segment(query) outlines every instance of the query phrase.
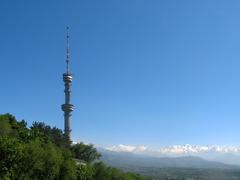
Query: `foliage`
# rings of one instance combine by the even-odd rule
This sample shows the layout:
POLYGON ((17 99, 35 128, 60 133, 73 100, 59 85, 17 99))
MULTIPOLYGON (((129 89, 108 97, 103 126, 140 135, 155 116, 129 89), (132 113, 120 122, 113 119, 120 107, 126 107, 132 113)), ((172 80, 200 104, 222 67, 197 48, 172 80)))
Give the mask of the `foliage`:
POLYGON ((102 180, 141 180, 145 178, 132 173, 125 173, 119 170, 107 166, 100 162, 94 162, 99 159, 100 155, 92 145, 87 145, 80 143, 70 146, 70 142, 66 138, 63 132, 59 129, 55 127, 51 127, 41 122, 34 122, 30 128, 27 127, 27 123, 23 120, 18 122, 13 115, 5 114, 0 116, 0 179, 7 180, 13 179, 26 180, 58 180, 102 180))
POLYGON ((1 120, 4 118, 0 117, 0 136, 5 136, 10 135, 12 131, 11 126, 10 127, 9 121, 5 120, 1 120))
POLYGON ((27 175, 32 179, 39 179, 37 178, 44 179, 52 179, 59 176, 61 164, 63 164, 63 158, 61 150, 54 145, 54 144, 50 142, 44 143, 41 139, 37 138, 26 144, 25 152, 24 150, 25 157, 24 161, 25 167, 24 169, 27 175))
POLYGON ((20 121, 17 121, 15 117, 10 114, 3 114, 5 115, 0 115, 0 136, 9 136, 17 138, 23 140, 27 140, 29 133, 29 131, 27 127, 26 128, 27 124, 24 120, 20 121))
POLYGON ((124 173, 124 172, 115 168, 110 167, 105 165, 104 163, 100 162, 93 164, 95 174, 94 175, 94 179, 101 180, 141 180, 148 179, 136 174, 132 173, 128 172, 129 173, 124 173))
POLYGON ((92 144, 88 145, 87 145, 83 143, 78 143, 76 144, 71 146, 71 151, 74 153, 75 157, 75 158, 80 159, 86 162, 90 163, 100 158, 101 154, 98 153, 96 149, 97 148, 94 148, 92 144))
POLYGON ((77 175, 77 179, 80 180, 93 180, 94 172, 94 170, 92 166, 88 164, 80 164, 79 166, 78 164, 77 175))
POLYGON ((16 139, 11 137, 0 137, 0 179, 9 177, 10 178, 12 179, 13 178, 19 174, 19 169, 21 169, 22 163, 21 163, 24 157, 23 151, 24 149, 23 145, 16 139))
POLYGON ((62 130, 59 129, 55 127, 51 128, 51 127, 42 122, 34 122, 30 128, 31 129, 32 137, 42 137, 43 139, 52 141, 55 144, 60 147, 68 147, 69 142, 66 141, 66 138, 62 131, 62 130))

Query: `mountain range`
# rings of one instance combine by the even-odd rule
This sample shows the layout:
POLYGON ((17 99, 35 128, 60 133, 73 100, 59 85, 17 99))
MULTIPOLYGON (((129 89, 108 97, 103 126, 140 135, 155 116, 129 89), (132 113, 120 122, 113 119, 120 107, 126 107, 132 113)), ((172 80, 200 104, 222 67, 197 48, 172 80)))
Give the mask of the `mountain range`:
POLYGON ((143 167, 164 168, 170 168, 168 167, 177 168, 199 168, 203 169, 205 168, 210 169, 208 168, 215 169, 226 169, 239 168, 237 167, 239 166, 226 164, 221 162, 213 161, 206 160, 202 158, 193 156, 171 157, 157 157, 131 153, 127 152, 116 152, 103 149, 99 149, 99 150, 102 155, 101 160, 107 164, 117 167, 143 167))
MULTIPOLYGON (((227 164, 220 162, 215 161, 211 161, 198 157, 192 156, 170 157, 157 157, 129 152, 117 152, 99 148, 98 150, 102 155, 101 160, 108 165, 115 167, 124 171, 128 171, 138 173, 142 175, 151 177, 155 180, 164 180, 168 179, 175 180, 189 179, 196 180, 194 179, 207 180, 240 180, 240 166, 227 164)), ((234 160, 234 156, 232 156, 232 160, 234 160)))

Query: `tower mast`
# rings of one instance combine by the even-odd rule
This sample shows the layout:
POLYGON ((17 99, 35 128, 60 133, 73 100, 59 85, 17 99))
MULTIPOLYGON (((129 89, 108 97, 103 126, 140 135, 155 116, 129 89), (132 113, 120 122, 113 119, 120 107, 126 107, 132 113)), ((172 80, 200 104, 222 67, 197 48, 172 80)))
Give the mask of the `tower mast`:
POLYGON ((70 55, 69 39, 70 38, 69 35, 69 27, 67 27, 66 44, 67 42, 66 51, 66 66, 67 64, 66 69, 67 67, 66 71, 69 75, 69 69, 70 55))
POLYGON ((65 87, 64 94, 65 92, 65 103, 60 107, 62 107, 62 111, 64 111, 64 133, 67 139, 71 142, 71 114, 74 109, 74 107, 70 102, 71 85, 72 81, 72 75, 70 72, 69 66, 70 62, 70 55, 69 38, 69 27, 67 27, 67 33, 66 38, 67 42, 66 53, 66 73, 63 73, 63 79, 65 87))

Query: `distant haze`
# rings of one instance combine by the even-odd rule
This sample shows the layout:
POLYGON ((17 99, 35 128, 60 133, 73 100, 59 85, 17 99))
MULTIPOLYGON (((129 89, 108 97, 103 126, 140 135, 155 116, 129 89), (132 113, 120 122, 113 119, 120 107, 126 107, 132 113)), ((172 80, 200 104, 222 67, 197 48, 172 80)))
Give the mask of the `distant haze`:
POLYGON ((119 144, 121 145, 116 145, 108 147, 104 147, 104 149, 114 152, 123 152, 136 154, 149 156, 158 157, 174 157, 193 156, 200 157, 209 160, 221 162, 228 164, 236 165, 240 165, 240 147, 228 146, 221 146, 213 145, 209 146, 189 145, 190 144, 182 145, 176 145, 164 147, 157 149, 150 148, 146 146, 137 146, 125 145, 119 144))

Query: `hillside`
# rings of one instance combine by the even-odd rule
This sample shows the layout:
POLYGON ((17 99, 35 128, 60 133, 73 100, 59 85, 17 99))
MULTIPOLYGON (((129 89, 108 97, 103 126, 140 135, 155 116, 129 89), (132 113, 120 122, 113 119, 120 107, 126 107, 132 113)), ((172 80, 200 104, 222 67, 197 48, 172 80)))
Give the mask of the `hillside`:
POLYGON ((34 122, 29 129, 25 120, 17 121, 15 117, 9 114, 5 114, 0 116, 0 180, 6 180, 13 179, 22 180, 31 179, 40 180, 44 179, 49 180, 94 180, 109 180, 113 179, 130 180, 141 180, 150 179, 134 173, 126 173, 120 170, 106 165, 97 159, 101 156, 93 145, 87 145, 83 143, 72 144, 61 130, 55 127, 51 127, 41 122, 34 122))
POLYGON ((187 157, 169 158, 170 157, 159 158, 140 155, 135 154, 131 153, 115 152, 102 149, 99 149, 102 155, 101 160, 107 164, 116 167, 125 171, 129 171, 141 174, 146 176, 150 176, 157 180, 174 179, 178 180, 183 179, 218 180, 230 180, 234 179, 236 180, 240 179, 240 166, 225 165, 227 164, 212 161, 208 161, 200 158, 191 156, 187 157))

